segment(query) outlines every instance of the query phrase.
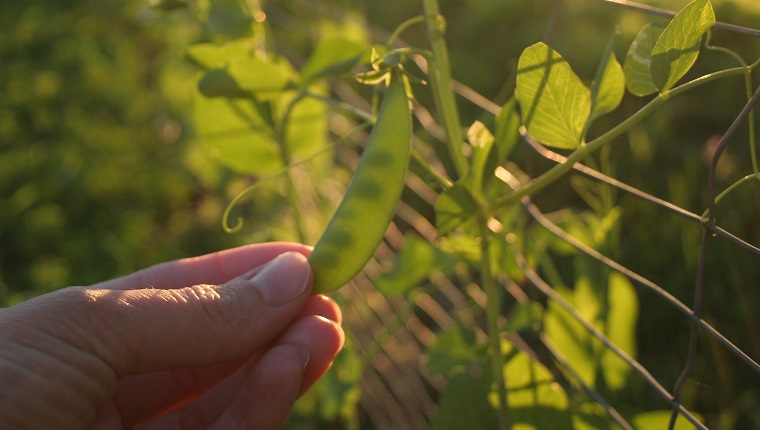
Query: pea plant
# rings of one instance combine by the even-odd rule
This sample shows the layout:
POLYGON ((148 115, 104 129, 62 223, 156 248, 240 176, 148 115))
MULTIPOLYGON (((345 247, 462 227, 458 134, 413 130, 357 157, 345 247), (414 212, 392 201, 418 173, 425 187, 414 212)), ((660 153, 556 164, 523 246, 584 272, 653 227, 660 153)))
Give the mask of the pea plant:
POLYGON ((361 371, 427 299, 448 297, 448 315, 431 324, 423 355, 433 406, 426 419, 433 428, 707 428, 713 424, 682 397, 692 375, 700 337, 708 336, 758 376, 758 364, 701 316, 707 250, 715 235, 756 256, 760 250, 719 226, 718 204, 759 178, 753 108, 760 96, 751 76, 760 62, 748 63, 737 52, 711 44, 711 33, 717 26, 757 37, 757 31, 717 22, 710 0, 694 0, 676 14, 626 2, 624 6, 667 17, 652 20, 630 41, 613 33, 592 79, 581 77, 551 42, 552 24, 545 38, 523 49, 508 83, 509 97, 498 105, 454 80, 445 38, 447 25, 436 0, 421 0, 423 14, 400 23, 392 33, 369 35, 349 29, 326 29, 303 58, 276 47, 266 4, 222 0, 178 5, 193 8, 213 37, 188 48, 187 57, 200 68, 195 124, 203 149, 220 164, 257 180, 235 197, 225 213, 224 226, 230 233, 242 229, 242 218, 230 227, 228 219, 244 200, 252 200, 258 214, 272 213, 290 234, 253 235, 264 239, 285 238, 317 244, 311 256, 316 293, 330 293, 345 285, 371 282, 372 292, 398 304, 397 316, 361 355, 347 350, 317 391, 320 414, 326 418, 342 417, 350 428, 362 426, 356 409, 361 371), (744 79, 746 105, 711 154, 706 211, 698 215, 612 178, 607 160, 620 141, 678 96, 733 77, 744 79), (619 244, 623 211, 614 198, 618 191, 687 219, 701 235, 692 308, 664 288, 606 256, 619 244), (681 376, 672 382, 637 361, 636 325, 641 314, 637 289, 654 293, 692 326, 681 376), (722 153, 741 128, 754 170, 719 193, 716 170, 722 153), (543 213, 535 198, 574 171, 572 185, 592 210, 543 213), (695 76, 694 65, 704 51, 723 55, 737 64, 695 76), (480 119, 463 128, 457 93, 483 108, 480 119), (542 170, 520 164, 528 147, 551 165, 542 170), (427 43, 416 47, 403 42, 404 33, 423 28, 427 43), (626 93, 642 102, 614 123, 626 93), (643 396, 653 399, 630 407, 625 399, 643 396), (629 46, 621 62, 614 48, 623 42, 629 46), (354 166, 351 180, 335 165, 354 166), (266 191, 273 182, 278 193, 266 191))

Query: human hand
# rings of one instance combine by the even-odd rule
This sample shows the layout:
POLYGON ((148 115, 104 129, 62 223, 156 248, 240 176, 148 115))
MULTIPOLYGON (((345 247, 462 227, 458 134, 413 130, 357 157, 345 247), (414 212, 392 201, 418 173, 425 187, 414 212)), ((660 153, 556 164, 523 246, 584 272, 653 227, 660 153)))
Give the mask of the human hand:
POLYGON ((284 424, 296 399, 325 373, 344 343, 340 311, 335 302, 324 296, 310 296, 312 273, 306 258, 311 248, 282 242, 247 246, 195 258, 164 263, 118 279, 87 287, 69 287, 0 311, 0 424, 9 429, 121 429, 140 425, 140 429, 203 428, 226 429, 278 429, 284 424))

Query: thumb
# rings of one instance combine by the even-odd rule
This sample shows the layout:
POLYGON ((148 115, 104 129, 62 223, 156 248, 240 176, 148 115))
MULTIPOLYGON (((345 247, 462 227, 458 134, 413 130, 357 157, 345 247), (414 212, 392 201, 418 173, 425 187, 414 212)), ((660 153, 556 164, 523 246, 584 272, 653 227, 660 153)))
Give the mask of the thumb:
POLYGON ((249 356, 270 343, 296 318, 308 299, 311 288, 312 276, 308 261, 302 254, 291 252, 281 255, 249 273, 222 285, 196 285, 178 289, 145 289, 124 291, 80 288, 64 293, 65 311, 57 314, 71 319, 57 322, 70 334, 78 334, 79 338, 68 339, 78 347, 88 349, 109 365, 119 377, 129 374, 149 372, 173 368, 194 367, 230 361, 249 356))

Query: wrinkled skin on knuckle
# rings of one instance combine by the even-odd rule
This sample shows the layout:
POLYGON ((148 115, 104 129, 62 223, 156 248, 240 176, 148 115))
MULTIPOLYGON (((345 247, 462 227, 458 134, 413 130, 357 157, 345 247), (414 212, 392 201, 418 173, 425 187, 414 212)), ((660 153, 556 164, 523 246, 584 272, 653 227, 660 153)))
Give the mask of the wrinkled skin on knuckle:
POLYGON ((244 301, 234 289, 226 288, 213 285, 200 284, 176 290, 171 290, 175 299, 198 307, 202 313, 211 322, 215 324, 225 325, 233 325, 245 320, 248 313, 244 305, 244 301))

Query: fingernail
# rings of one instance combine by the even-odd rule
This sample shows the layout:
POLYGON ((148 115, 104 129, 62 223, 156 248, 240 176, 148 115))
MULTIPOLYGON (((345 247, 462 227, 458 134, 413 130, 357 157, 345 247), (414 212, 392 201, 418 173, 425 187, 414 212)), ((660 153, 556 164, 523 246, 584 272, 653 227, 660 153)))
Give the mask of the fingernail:
POLYGON ((280 255, 263 266, 261 270, 253 277, 252 281, 259 290, 268 306, 277 307, 287 304, 297 297, 303 294, 307 287, 311 272, 309 264, 306 257, 299 253, 293 252, 288 252, 280 255))
POLYGON ((293 354, 298 356, 300 364, 302 362, 302 369, 306 368, 308 364, 310 359, 310 355, 309 350, 305 347, 301 345, 293 344, 283 344, 282 347, 288 348, 293 354))

